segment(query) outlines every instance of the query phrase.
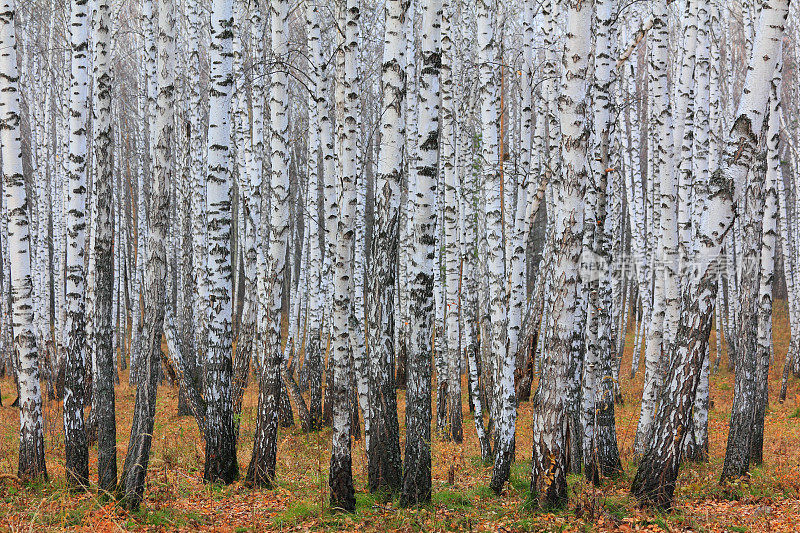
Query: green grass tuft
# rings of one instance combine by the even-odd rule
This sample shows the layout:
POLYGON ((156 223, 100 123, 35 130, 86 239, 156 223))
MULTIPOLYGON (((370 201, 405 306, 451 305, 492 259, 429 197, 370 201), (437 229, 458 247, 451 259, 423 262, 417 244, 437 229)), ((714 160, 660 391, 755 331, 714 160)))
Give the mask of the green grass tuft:
POLYGON ((432 504, 436 506, 440 506, 448 508, 467 508, 473 506, 473 498, 468 494, 452 490, 445 489, 432 493, 432 504))
POLYGON ((318 507, 314 504, 303 501, 294 503, 281 513, 274 518, 274 522, 277 527, 293 526, 298 524, 307 519, 318 515, 319 513, 318 507))

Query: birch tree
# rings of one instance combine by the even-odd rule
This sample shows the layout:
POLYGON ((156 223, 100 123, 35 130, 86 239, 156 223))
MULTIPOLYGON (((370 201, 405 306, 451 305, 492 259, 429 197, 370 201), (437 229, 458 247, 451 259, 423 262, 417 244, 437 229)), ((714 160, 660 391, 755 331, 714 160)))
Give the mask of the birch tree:
POLYGON ((577 299, 578 267, 583 227, 583 209, 582 204, 587 178, 587 157, 588 123, 584 117, 587 91, 587 74, 591 51, 590 33, 585 31, 591 24, 594 2, 568 2, 566 42, 563 55, 562 96, 559 100, 561 144, 561 162, 558 173, 553 173, 552 184, 555 201, 554 218, 550 238, 553 254, 553 282, 551 290, 552 308, 548 314, 547 329, 550 333, 541 364, 541 376, 534 403, 533 426, 535 436, 532 464, 531 497, 539 505, 562 507, 567 501, 568 418, 563 414, 568 409, 566 394, 573 386, 574 376, 569 373, 577 299))
POLYGON ((764 122, 769 96, 769 83, 777 65, 779 44, 783 34, 788 5, 786 0, 771 0, 764 5, 753 54, 751 58, 739 105, 724 147, 723 166, 712 175, 703 216, 699 223, 699 231, 702 239, 696 255, 703 261, 695 261, 686 283, 681 289, 682 309, 680 322, 666 367, 665 379, 654 424, 655 431, 634 479, 631 492, 642 503, 663 508, 671 508, 681 458, 682 440, 681 428, 687 427, 692 398, 696 389, 713 319, 714 302, 717 291, 717 277, 714 269, 726 236, 733 223, 733 206, 743 195, 744 184, 756 150, 758 135, 764 122))
POLYGON ((454 16, 452 2, 446 1, 443 7, 442 44, 442 128, 440 154, 444 185, 444 221, 445 289, 444 308, 446 319, 445 330, 447 338, 446 347, 447 382, 449 418, 448 423, 448 437, 457 442, 463 441, 461 385, 461 370, 459 317, 460 311, 459 290, 461 285, 460 271, 459 200, 459 186, 456 165, 456 144, 458 137, 455 119, 454 88, 454 55, 452 26, 454 16))
POLYGON ((310 70, 309 121, 310 127, 308 173, 309 177, 308 192, 311 208, 308 214, 310 218, 311 246, 309 291, 308 334, 304 363, 308 373, 310 430, 317 430, 321 427, 322 409, 323 343, 323 331, 322 326, 324 303, 323 250, 318 246, 325 231, 325 225, 320 208, 320 201, 324 201, 324 195, 320 195, 320 180, 324 185, 326 178, 325 169, 320 156, 323 151, 321 117, 328 111, 321 105, 324 101, 321 95, 328 89, 322 85, 320 71, 324 60, 322 53, 319 8, 315 1, 307 1, 306 13, 310 70))
POLYGON ((143 500, 146 476, 153 436, 157 389, 161 362, 161 344, 167 296, 167 245, 170 226, 170 182, 174 167, 174 63, 175 33, 174 4, 172 0, 159 0, 158 35, 158 69, 155 138, 150 205, 151 220, 149 225, 145 285, 142 340, 142 359, 138 377, 133 419, 127 453, 120 482, 119 493, 126 507, 136 510, 143 500))
POLYGON ((653 187, 654 209, 659 224, 652 263, 654 283, 652 307, 645 350, 645 379, 640 416, 636 434, 635 449, 638 454, 645 453, 652 431, 658 395, 662 382, 659 364, 665 344, 663 332, 667 331, 667 342, 670 335, 669 329, 675 309, 675 282, 677 262, 677 225, 675 217, 676 195, 674 175, 671 166, 670 152, 664 144, 658 141, 662 138, 671 138, 673 125, 667 75, 668 67, 668 48, 667 1, 657 1, 654 7, 655 23, 652 32, 649 87, 652 104, 650 109, 652 124, 650 143, 651 178, 647 184, 653 187), (670 319, 666 317, 669 307, 670 319))
POLYGON ((93 22, 94 44, 94 84, 93 93, 95 104, 93 108, 94 144, 97 173, 94 179, 95 199, 95 233, 94 237, 95 289, 94 346, 96 361, 96 370, 93 383, 94 391, 93 411, 97 407, 98 441, 98 483, 101 490, 111 492, 115 490, 117 481, 114 376, 113 311, 114 270, 114 226, 112 196, 114 164, 113 157, 113 137, 111 107, 110 23, 111 7, 108 0, 96 0, 93 22))
POLYGON ((208 139, 208 159, 206 185, 206 201, 208 236, 207 271, 208 281, 207 352, 204 360, 206 416, 208 427, 206 438, 206 461, 204 471, 204 481, 229 484, 239 477, 231 396, 232 374, 232 313, 231 308, 232 276, 230 240, 231 224, 231 191, 232 179, 230 161, 232 69, 232 35, 233 29, 232 0, 214 0, 211 11, 210 88, 208 139))
POLYGON ((71 34, 70 39, 71 54, 69 114, 69 154, 67 179, 66 295, 66 340, 64 410, 65 446, 67 479, 71 486, 88 487, 88 450, 83 416, 86 356, 85 305, 85 273, 84 260, 86 245, 85 232, 87 173, 88 81, 89 58, 88 54, 89 20, 88 0, 72 0, 70 15, 71 34))
POLYGON ((403 61, 406 42, 403 33, 409 0, 387 0, 385 8, 385 29, 381 81, 383 91, 382 98, 381 138, 375 187, 375 217, 372 242, 372 269, 368 296, 370 368, 371 435, 368 450, 368 481, 370 490, 388 489, 398 491, 402 480, 402 473, 394 366, 396 358, 395 339, 397 332, 395 301, 399 250, 400 214, 400 187, 402 179, 405 130, 404 102, 406 87, 403 61))
POLYGON ((418 159, 415 171, 409 183, 409 199, 412 211, 413 236, 410 266, 410 315, 407 380, 405 461, 400 506, 417 505, 431 500, 431 351, 433 335, 434 307, 433 282, 434 254, 437 214, 433 207, 437 192, 440 122, 439 118, 440 88, 442 0, 433 0, 423 4, 421 41, 422 63, 419 86, 418 159))
POLYGON ((496 44, 494 32, 495 20, 495 7, 482 0, 477 6, 478 34, 478 49, 480 65, 481 103, 481 159, 483 163, 486 226, 488 251, 489 292, 491 315, 491 353, 496 357, 497 377, 495 393, 497 404, 495 442, 495 462, 490 486, 498 493, 509 477, 513 451, 516 413, 516 402, 513 385, 514 355, 509 353, 507 341, 507 301, 505 297, 505 259, 503 243, 503 221, 502 174, 498 134, 498 106, 499 94, 493 70, 496 53, 496 44))
POLYGON ((19 415, 20 419, 18 476, 24 480, 48 479, 44 451, 42 400, 39 377, 39 352, 33 327, 33 285, 31 265, 29 206, 23 171, 21 117, 15 22, 17 12, 14 0, 6 0, 0 8, 0 98, 0 141, 2 145, 2 170, 5 199, 5 215, 8 220, 8 240, 4 255, 9 255, 10 265, 13 339, 12 356, 17 358, 17 377, 19 389, 19 415))
POLYGON ((588 279, 588 309, 583 374, 582 404, 583 412, 583 461, 587 479, 597 483, 600 474, 614 476, 622 470, 617 443, 614 413, 613 362, 616 352, 613 340, 612 251, 613 225, 616 221, 612 208, 617 176, 612 154, 616 119, 612 93, 616 78, 611 59, 616 53, 615 25, 616 3, 612 0, 596 0, 596 8, 593 101, 593 156, 589 165, 589 188, 593 190, 594 201, 591 209, 587 204, 585 237, 592 234, 590 267, 597 270, 588 279))
MULTIPOLYGON (((283 352, 281 348, 281 318, 283 293, 287 268, 286 259, 290 236, 288 135, 289 131, 288 112, 289 101, 287 89, 288 76, 285 70, 279 69, 272 72, 270 79, 270 147, 271 151, 270 210, 270 232, 267 269, 265 282, 268 309, 266 338, 261 341, 267 343, 260 384, 255 442, 246 477, 246 483, 271 487, 275 478, 279 405, 281 390, 281 366, 283 362, 283 352)), ((270 5, 272 51, 278 60, 285 60, 288 53, 288 27, 289 5, 288 0, 279 0, 270 5)))
POLYGON ((329 482, 332 508, 350 512, 355 511, 355 498, 352 471, 351 428, 351 392, 350 369, 354 339, 351 332, 350 321, 352 310, 351 296, 354 291, 352 258, 356 204, 357 144, 358 119, 356 113, 357 52, 360 10, 358 0, 347 0, 345 8, 344 70, 337 75, 344 91, 344 121, 340 128, 340 183, 338 203, 340 207, 334 273, 333 329, 331 341, 331 354, 333 378, 330 393, 333 399, 333 424, 329 482))
MULTIPOLYGON (((208 310, 207 273, 206 184, 204 166, 204 150, 191 150, 190 161, 191 186, 194 193, 191 200, 192 243, 192 263, 194 283, 193 306, 194 345, 197 358, 192 354, 187 355, 187 362, 191 367, 194 362, 201 363, 204 357, 207 338, 205 327, 208 310)), ((190 145, 196 147, 205 144, 203 125, 201 95, 200 53, 201 13, 200 0, 188 0, 186 4, 189 18, 189 54, 188 71, 190 139, 190 145)))

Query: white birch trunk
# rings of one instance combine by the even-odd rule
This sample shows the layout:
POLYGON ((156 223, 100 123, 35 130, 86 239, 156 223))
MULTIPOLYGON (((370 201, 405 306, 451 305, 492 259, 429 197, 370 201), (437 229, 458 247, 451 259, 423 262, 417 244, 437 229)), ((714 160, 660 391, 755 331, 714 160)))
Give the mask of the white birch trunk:
POLYGON ((661 356, 669 342, 673 331, 672 326, 677 323, 678 300, 677 295, 677 225, 675 217, 676 196, 675 175, 670 165, 670 155, 665 144, 658 139, 671 138, 672 120, 667 82, 668 38, 666 3, 656 2, 654 14, 656 21, 652 35, 650 90, 653 98, 651 116, 653 121, 652 146, 656 153, 649 155, 654 161, 651 181, 658 184, 659 191, 657 195, 660 226, 653 273, 655 280, 653 299, 652 322, 649 327, 645 356, 645 380, 640 417, 635 440, 635 450, 638 455, 644 453, 648 445, 657 403, 657 397, 661 384, 659 368, 661 356))
POLYGON ((323 337, 322 322, 325 303, 325 291, 322 240, 326 230, 325 222, 321 217, 324 211, 320 209, 320 204, 325 198, 320 189, 320 181, 327 184, 323 157, 325 148, 322 144, 322 134, 323 122, 329 124, 322 94, 328 89, 322 83, 321 71, 323 64, 319 15, 319 8, 315 2, 309 0, 306 7, 309 64, 310 74, 310 92, 308 101, 310 129, 309 133, 308 176, 308 215, 310 236, 309 307, 307 326, 308 340, 305 349, 305 363, 307 371, 309 398, 310 430, 320 429, 322 418, 323 337))
MULTIPOLYGON (((20 98, 15 23, 17 12, 14 0, 6 0, 0 8, 0 118, 0 141, 2 145, 2 170, 5 199, 5 215, 8 220, 8 240, 3 255, 10 258, 10 270, 4 272, 4 278, 10 275, 13 339, 12 356, 17 359, 17 375, 19 390, 19 418, 20 422, 18 476, 25 480, 48 479, 44 451, 42 405, 42 396, 39 379, 39 356, 34 329, 33 284, 31 268, 30 227, 27 196, 23 171, 20 98)), ((4 298, 10 297, 6 292, 4 298)))
POLYGON ((549 336, 543 355, 541 374, 533 418, 534 434, 541 435, 534 443, 532 464, 531 497, 538 505, 562 507, 567 503, 567 471, 569 419, 564 413, 570 408, 566 404, 569 391, 574 389, 574 376, 570 373, 577 304, 578 266, 583 228, 583 200, 588 172, 587 159, 588 122, 585 117, 589 62, 591 51, 590 27, 594 8, 593 2, 576 1, 568 3, 566 41, 563 58, 562 96, 559 100, 561 144, 561 159, 559 172, 554 174, 552 184, 555 197, 555 207, 552 231, 549 238, 553 255, 553 263, 551 298, 561 304, 552 306, 547 325, 549 336))
POLYGON ((431 500, 431 365, 430 352, 433 340, 433 328, 435 315, 433 287, 437 213, 434 208, 438 184, 440 117, 440 86, 442 0, 432 0, 423 4, 421 37, 422 67, 420 71, 419 117, 417 142, 418 154, 416 169, 409 178, 409 199, 412 203, 412 249, 410 253, 410 295, 407 398, 406 419, 406 440, 404 474, 400 502, 401 506, 417 505, 431 500))
POLYGON ((86 358, 85 317, 85 274, 84 259, 86 246, 85 231, 85 220, 87 175, 88 71, 89 14, 87 2, 76 1, 71 3, 70 24, 72 29, 70 43, 72 53, 70 82, 69 119, 69 155, 67 183, 66 242, 66 269, 65 310, 66 354, 64 412, 66 460, 65 466, 69 484, 76 486, 88 486, 88 451, 83 417, 86 358))
POLYGON ((456 166, 456 146, 458 135, 455 119, 454 90, 454 55, 452 26, 454 17, 452 2, 447 1, 444 7, 442 30, 442 128, 440 154, 444 185, 444 244, 445 288, 444 309, 446 320, 445 329, 447 337, 445 358, 447 365, 447 384, 449 415, 447 437, 458 443, 463 440, 461 389, 461 364, 459 334, 460 297, 459 292, 461 286, 460 271, 459 200, 459 182, 456 166))
POLYGON ((405 0, 388 0, 385 7, 385 32, 381 78, 383 90, 380 140, 375 187, 375 217, 372 242, 372 269, 368 295, 370 368, 370 389, 372 435, 368 447, 368 483, 371 490, 399 489, 402 475, 394 373, 394 367, 397 354, 395 339, 402 323, 396 319, 403 316, 395 304, 395 297, 400 291, 397 275, 399 254, 401 180, 403 172, 403 157, 405 138, 405 81, 403 59, 406 43, 402 32, 409 5, 405 0))
MULTIPOLYGON (((495 358, 496 380, 494 393, 497 404, 495 423, 495 461, 491 484, 493 490, 499 493, 509 476, 514 444, 516 413, 516 403, 513 378, 515 358, 510 352, 507 340, 508 304, 506 297, 506 278, 503 222, 502 173, 498 132, 499 95, 494 64, 497 53, 494 30, 496 13, 488 1, 479 1, 477 14, 478 26, 478 48, 481 101, 481 155, 485 197, 486 234, 488 251, 487 265, 489 274, 489 302, 491 321, 491 352, 495 358)), ((488 344, 489 338, 482 342, 488 344)))
MULTIPOLYGON (((281 321, 287 265, 286 261, 290 237, 288 115, 289 110, 288 73, 279 69, 272 72, 270 79, 270 149, 271 153, 270 206, 270 232, 265 281, 267 313, 267 323, 262 328, 265 338, 260 339, 266 350, 260 384, 255 442, 246 478, 247 483, 271 487, 274 482, 276 470, 277 438, 283 355, 281 347, 281 321)), ((281 0, 270 4, 270 19, 272 52, 277 59, 285 61, 288 53, 288 24, 289 6, 287 0, 281 0)))
POLYGON ((356 187, 357 161, 357 133, 359 126, 356 105, 357 66, 356 61, 360 13, 357 0, 347 0, 345 10, 344 71, 337 74, 345 94, 344 107, 344 123, 340 125, 340 149, 339 204, 340 208, 334 274, 333 329, 331 347, 333 374, 331 393, 333 397, 333 424, 329 482, 332 508, 351 512, 355 510, 355 497, 353 484, 351 448, 350 365, 352 336, 350 326, 352 310, 351 299, 353 291, 353 265, 352 258, 355 214, 357 202, 356 187))
POLYGON ((206 327, 208 336, 204 365, 206 413, 208 428, 206 439, 206 459, 203 479, 209 482, 217 481, 228 484, 238 477, 231 391, 232 379, 232 311, 231 307, 232 273, 230 238, 232 211, 232 179, 230 150, 231 138, 232 54, 232 33, 233 29, 232 0, 214 0, 211 11, 210 90, 208 135, 207 139, 208 155, 206 186, 206 204, 208 235, 208 244, 206 264, 209 302, 206 327))

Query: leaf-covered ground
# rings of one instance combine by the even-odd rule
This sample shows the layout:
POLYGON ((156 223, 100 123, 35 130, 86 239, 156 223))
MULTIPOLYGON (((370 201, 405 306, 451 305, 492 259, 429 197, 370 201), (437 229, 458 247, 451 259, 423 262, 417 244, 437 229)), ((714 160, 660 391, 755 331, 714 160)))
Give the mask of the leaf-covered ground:
MULTIPOLYGON (((675 511, 663 515, 639 509, 628 493, 635 466, 632 451, 642 385, 641 372, 633 381, 629 377, 633 335, 631 330, 621 375, 624 405, 617 405, 617 429, 626 476, 595 489, 578 476, 570 476, 570 507, 557 513, 534 512, 524 504, 528 490, 531 447, 531 404, 522 403, 517 424, 517 457, 509 485, 502 496, 496 496, 488 489, 491 467, 481 464, 473 423, 465 400, 464 445, 456 445, 435 437, 433 445, 433 502, 424 508, 403 510, 395 502, 366 493, 366 460, 362 441, 354 442, 354 470, 358 508, 354 515, 332 514, 328 508, 327 481, 330 435, 328 431, 307 435, 294 428, 281 431, 278 456, 278 488, 270 491, 246 489, 240 482, 228 487, 202 484, 204 449, 193 419, 177 416, 177 391, 167 386, 160 388, 146 499, 139 513, 128 513, 94 492, 73 495, 64 489, 64 453, 59 402, 46 402, 45 423, 49 484, 21 487, 13 480, 17 461, 18 411, 7 406, 15 399, 12 380, 0 380, 4 406, 0 410, 0 531, 34 531, 72 529, 90 531, 306 531, 310 530, 361 531, 431 531, 454 530, 487 531, 800 531, 800 384, 792 379, 786 403, 776 401, 789 337, 785 302, 778 301, 774 328, 776 361, 771 370, 770 404, 766 419, 764 465, 754 468, 749 481, 723 488, 718 485, 733 391, 733 377, 724 361, 720 373, 712 376, 710 426, 710 463, 684 465, 678 485, 675 511)), ((134 393, 124 377, 117 389, 118 456, 121 467, 128 442, 134 393)), ((254 434, 257 391, 251 384, 244 399, 239 452, 240 470, 247 469, 254 434)), ((96 447, 90 451, 90 468, 96 476, 96 447)), ((402 431, 404 398, 401 392, 400 402, 402 431)), ((716 344, 712 333, 712 356, 716 344)))

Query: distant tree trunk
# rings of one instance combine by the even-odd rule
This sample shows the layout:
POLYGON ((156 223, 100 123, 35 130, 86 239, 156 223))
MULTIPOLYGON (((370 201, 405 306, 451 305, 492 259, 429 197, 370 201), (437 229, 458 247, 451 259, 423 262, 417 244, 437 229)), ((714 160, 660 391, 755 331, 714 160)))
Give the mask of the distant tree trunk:
MULTIPOLYGON (((365 447, 369 449, 371 438, 372 403, 369 393, 369 382, 370 362, 367 357, 365 321, 367 317, 365 299, 366 239, 367 176, 357 156, 355 194, 356 204, 352 222, 354 231, 352 275, 352 308, 349 319, 350 329, 350 343, 352 354, 352 372, 355 402, 353 406, 353 431, 356 436, 361 428, 358 422, 358 408, 360 407, 363 415, 365 447)), ((362 128, 358 110, 354 114, 358 119, 359 126, 356 133, 357 151, 360 149, 358 135, 362 128)), ((364 71, 357 61, 355 78, 360 80, 360 73, 364 71)))
MULTIPOLYGON (((460 303, 459 291, 461 286, 460 272, 459 198, 460 194, 458 176, 456 165, 456 148, 459 136, 456 126, 454 96, 455 57, 453 45, 453 27, 454 9, 451 1, 445 0, 442 29, 442 113, 441 164, 444 182, 444 262, 446 266, 445 285, 446 295, 444 304, 446 321, 445 330, 447 337, 445 358, 447 367, 446 380, 447 384, 449 413, 448 428, 448 437, 458 443, 463 440, 462 417, 460 331, 459 327, 460 303)), ((438 379, 445 379, 444 375, 438 379)))
MULTIPOLYGON (((711 9, 700 2, 698 9, 696 66, 694 98, 694 125, 692 155, 693 194, 704 198, 708 191, 710 165, 718 166, 718 154, 710 155, 711 105, 711 59, 710 54, 711 32, 716 16, 711 17, 711 9)), ((710 349, 702 362, 700 380, 694 399, 691 428, 687 435, 685 452, 687 459, 699 462, 707 462, 709 449, 708 434, 709 384, 710 366, 710 349)), ((702 215, 702 207, 697 206, 691 214, 691 229, 696 233, 697 225, 702 215)), ((717 320, 717 363, 721 350, 721 320, 717 320)), ((688 248, 682 252, 687 255, 686 260, 694 260, 696 249, 688 248)), ((715 304, 717 317, 722 317, 718 298, 715 304)), ((682 247, 686 244, 683 236, 681 241, 682 247)), ((694 239, 688 239, 690 244, 694 239)))
POLYGON ((413 214, 412 189, 416 181, 418 154, 418 100, 417 37, 416 24, 419 0, 409 0, 403 30, 405 34, 405 144, 403 156, 403 162, 405 173, 405 189, 401 193, 401 209, 399 217, 398 280, 397 287, 398 291, 397 346, 397 355, 395 381, 398 389, 406 389, 408 373, 408 362, 410 321, 409 317, 411 302, 410 288, 412 283, 410 266, 413 234, 413 214))
MULTIPOLYGON (((693 162, 696 154, 693 145, 694 134, 696 130, 695 111, 700 111, 700 115, 707 113, 707 109, 699 109, 695 98, 698 92, 700 77, 708 77, 708 70, 701 74, 696 66, 697 62, 698 39, 701 29, 698 10, 703 9, 704 17, 708 11, 704 3, 697 0, 688 0, 681 33, 684 41, 681 52, 682 57, 675 82, 674 122, 672 154, 677 180, 677 225, 678 231, 677 252, 682 270, 691 253, 693 213, 692 195, 694 171, 693 162)), ((678 310, 673 314, 673 322, 665 324, 665 331, 668 336, 673 335, 677 327, 678 310)), ((672 301, 678 302, 677 290, 672 301)), ((680 285, 680 276, 676 281, 680 285)))
POLYGON ((323 150, 321 116, 326 114, 327 110, 322 107, 324 100, 321 96, 328 88, 322 86, 321 71, 324 60, 322 56, 319 8, 316 2, 307 2, 307 27, 310 69, 309 120, 310 124, 308 166, 308 200, 310 232, 309 287, 308 335, 305 350, 304 366, 307 373, 309 397, 309 430, 315 431, 321 428, 323 357, 323 330, 322 325, 324 305, 323 262, 323 250, 320 243, 325 230, 324 222, 320 218, 320 200, 325 200, 320 195, 319 182, 331 181, 333 177, 325 175, 325 165, 320 164, 321 160, 320 155, 323 150))
MULTIPOLYGON (((254 146, 258 141, 257 137, 263 134, 263 120, 260 95, 253 90, 253 124, 250 128, 249 105, 247 97, 244 57, 244 31, 234 34, 234 76, 236 80, 235 99, 235 127, 239 204, 239 231, 241 235, 238 247, 241 251, 241 270, 243 280, 239 303, 234 303, 234 310, 241 308, 241 315, 235 333, 237 340, 232 375, 232 396, 234 408, 235 430, 238 437, 242 400, 248 382, 257 327, 257 264, 258 258, 257 235, 260 227, 261 193, 261 167, 254 162, 254 146)), ((234 6, 234 25, 243 28, 246 14, 242 2, 236 2, 234 6)), ((258 33, 261 25, 260 7, 252 4, 250 15, 253 33, 258 33)), ((252 72, 252 81, 262 78, 258 72, 252 72)), ((261 46, 256 42, 255 47, 261 46)))
MULTIPOLYGON (((279 402, 279 425, 283 428, 291 428, 294 424, 294 413, 289 396, 287 383, 281 378, 281 386, 279 402)), ((282 366, 282 372, 285 367, 282 366)))
POLYGON ((410 268, 411 274, 409 329, 405 464, 400 502, 401 507, 429 502, 431 497, 431 354, 433 339, 434 302, 433 287, 434 254, 437 214, 432 207, 437 194, 440 122, 439 117, 440 96, 439 87, 439 74, 441 63, 440 33, 442 16, 442 0, 432 0, 423 4, 422 21, 422 67, 420 75, 418 148, 419 156, 415 172, 409 184, 409 196, 413 211, 413 243, 410 268))
POLYGON ((148 240, 147 224, 148 220, 148 199, 145 191, 147 178, 152 178, 151 172, 144 173, 148 164, 152 171, 157 133, 155 129, 157 98, 157 47, 156 43, 157 23, 154 0, 144 0, 142 6, 144 70, 144 82, 145 86, 142 143, 146 150, 145 164, 141 164, 137 178, 137 206, 136 210, 137 230, 136 263, 136 286, 133 316, 134 323, 132 336, 130 384, 136 384, 139 366, 138 359, 142 352, 146 352, 147 348, 142 346, 142 341, 144 313, 143 304, 145 290, 145 259, 147 255, 146 247, 148 240))
POLYGON ((649 90, 652 94, 652 103, 650 113, 652 124, 650 140, 653 152, 649 154, 652 166, 651 179, 647 182, 654 187, 653 213, 658 225, 653 264, 661 263, 659 267, 653 269, 654 284, 652 306, 647 329, 647 338, 645 348, 645 378, 640 416, 635 438, 635 453, 640 455, 646 452, 653 429, 653 423, 656 412, 658 394, 662 384, 661 357, 666 345, 673 333, 668 330, 674 320, 677 258, 677 224, 675 219, 676 193, 674 175, 667 143, 660 143, 659 139, 671 139, 673 128, 672 114, 667 80, 668 62, 668 41, 667 6, 666 1, 658 0, 654 6, 655 23, 652 32, 649 90), (667 320, 668 309, 671 316, 667 320))
MULTIPOLYGON (((33 318, 33 285, 31 265, 29 206, 23 171, 19 82, 15 25, 16 12, 14 0, 9 0, 0 14, 0 129, 0 139, 2 146, 2 171, 6 213, 8 221, 8 242, 3 254, 9 256, 12 310, 13 344, 10 357, 17 358, 17 378, 19 385, 20 431, 18 476, 25 481, 44 480, 48 478, 45 460, 43 433, 42 400, 39 376, 39 353, 37 349, 33 318)), ((89 479, 76 477, 74 481, 86 483, 89 479)), ((79 466, 76 461, 67 466, 74 467, 79 466)))
MULTIPOLYGON (((334 127, 329 107, 334 107, 341 97, 338 91, 334 91, 334 102, 330 102, 328 59, 320 55, 320 78, 319 85, 320 109, 321 142, 323 149, 323 177, 325 232, 325 245, 323 263, 323 283, 325 298, 325 323, 322 328, 323 336, 321 341, 323 356, 323 367, 330 336, 330 323, 332 311, 333 265, 336 249, 337 229, 339 210, 336 176, 337 163, 334 127)), ((331 377, 330 354, 328 354, 328 366, 325 372, 325 392, 322 416, 322 425, 330 425, 332 416, 332 408, 328 393, 331 389, 331 377)), ((340 67, 337 54, 337 68, 340 67)))
MULTIPOLYGON (((485 405, 481 397, 480 368, 479 364, 477 327, 478 323, 476 264, 477 223, 475 209, 476 185, 477 181, 472 160, 468 160, 470 164, 460 165, 460 178, 462 185, 462 196, 461 203, 464 219, 464 248, 462 252, 464 293, 462 297, 462 308, 464 327, 462 347, 466 355, 469 393, 474 413, 474 423, 481 453, 481 460, 487 464, 492 458, 491 445, 484 424, 483 416, 485 405)), ((460 128, 465 136, 466 123, 460 128)), ((472 148, 465 143, 464 148, 472 148)))
POLYGON ((304 432, 308 432, 310 427, 310 418, 308 409, 299 386, 290 371, 284 367, 282 370, 282 379, 286 394, 294 401, 298 412, 298 417, 300 421, 301 428, 304 432))
POLYGON ((188 0, 187 5, 189 13, 189 40, 190 50, 188 66, 189 116, 191 125, 190 146, 195 147, 191 152, 190 170, 192 194, 191 205, 192 245, 192 262, 194 282, 193 302, 194 350, 184 356, 192 378, 202 383, 205 379, 199 371, 205 358, 207 339, 206 329, 208 310, 208 274, 206 266, 208 251, 206 192, 206 184, 204 162, 204 150, 196 149, 206 143, 203 119, 203 108, 201 92, 200 55, 202 24, 200 0, 188 0))
POLYGON ((797 301, 800 296, 796 291, 798 280, 798 275, 795 266, 795 257, 793 246, 794 236, 790 234, 789 223, 787 213, 788 196, 785 187, 783 175, 780 171, 777 180, 777 192, 779 208, 779 224, 784 278, 786 281, 790 319, 790 344, 784 365, 779 396, 779 400, 782 404, 786 400, 789 374, 800 347, 800 336, 798 332, 800 328, 797 323, 799 317, 792 317, 797 307, 797 301))
POLYGON ((616 110, 612 96, 616 78, 611 59, 617 55, 615 19, 618 15, 614 0, 596 0, 596 9, 593 105, 594 153, 590 163, 590 188, 595 191, 594 216, 590 218, 587 206, 585 235, 593 233, 592 253, 594 273, 588 279, 588 326, 585 333, 586 345, 584 372, 583 400, 584 420, 583 462, 587 479, 597 484, 600 475, 615 477, 622 471, 617 442, 614 409, 614 382, 613 378, 616 354, 614 339, 614 309, 612 267, 615 258, 612 251, 613 228, 616 222, 612 205, 618 185, 617 158, 612 151, 615 137, 616 110))

